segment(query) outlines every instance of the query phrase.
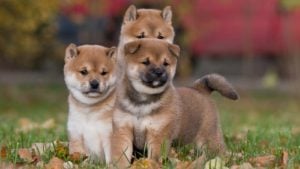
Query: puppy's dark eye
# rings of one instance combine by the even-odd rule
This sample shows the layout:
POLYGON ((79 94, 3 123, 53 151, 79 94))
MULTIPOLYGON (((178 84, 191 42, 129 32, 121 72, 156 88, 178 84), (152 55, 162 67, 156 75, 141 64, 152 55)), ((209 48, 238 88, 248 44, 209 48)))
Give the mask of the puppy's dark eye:
POLYGON ((157 38, 160 39, 164 39, 164 36, 160 35, 159 34, 157 38))
POLYGON ((146 66, 150 64, 150 62, 148 58, 146 60, 141 63, 145 65, 146 65, 146 66))
POLYGON ((138 39, 146 38, 145 37, 144 33, 143 31, 140 35, 136 36, 138 39))
POLYGON ((107 75, 108 72, 106 71, 102 71, 100 74, 103 76, 107 75))
POLYGON ((84 69, 80 71, 81 74, 85 76, 86 74, 87 76, 88 72, 86 69, 84 69))

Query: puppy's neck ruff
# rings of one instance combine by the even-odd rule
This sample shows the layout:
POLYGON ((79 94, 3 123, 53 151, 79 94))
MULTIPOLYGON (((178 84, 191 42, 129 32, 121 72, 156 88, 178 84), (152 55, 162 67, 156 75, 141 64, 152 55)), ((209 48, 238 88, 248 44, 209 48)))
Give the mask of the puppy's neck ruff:
POLYGON ((141 93, 135 89, 129 81, 129 80, 124 79, 124 83, 128 85, 125 88, 125 86, 120 90, 123 90, 120 94, 119 100, 119 104, 122 109, 138 117, 141 117, 152 113, 156 111, 161 105, 161 100, 162 98, 168 90, 168 88, 166 88, 163 92, 156 94, 145 94, 141 93))
POLYGON ((125 97, 127 97, 132 103, 137 104, 148 104, 159 101, 162 96, 163 96, 167 89, 152 94, 142 93, 135 88, 131 82, 126 83, 128 84, 125 90, 126 90, 125 97))

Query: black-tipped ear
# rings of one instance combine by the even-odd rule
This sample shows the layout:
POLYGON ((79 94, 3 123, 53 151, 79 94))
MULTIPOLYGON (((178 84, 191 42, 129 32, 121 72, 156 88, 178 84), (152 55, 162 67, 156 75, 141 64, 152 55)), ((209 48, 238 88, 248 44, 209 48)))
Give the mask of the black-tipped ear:
POLYGON ((126 44, 125 45, 124 47, 125 55, 129 54, 133 54, 137 52, 140 48, 141 47, 141 43, 138 41, 132 41, 134 42, 130 42, 126 44))
POLYGON ((110 57, 111 58, 115 58, 116 56, 117 49, 114 45, 113 47, 109 48, 106 53, 106 55, 110 57))
POLYGON ((137 18, 137 10, 135 6, 134 5, 130 5, 126 11, 124 16, 123 23, 125 24, 131 21, 135 21, 137 18))
POLYGON ((179 58, 180 54, 180 47, 178 45, 172 44, 168 44, 168 48, 171 54, 178 58, 179 58))
POLYGON ((65 62, 67 62, 72 59, 76 57, 78 54, 78 50, 76 45, 72 43, 66 48, 65 53, 65 62))
POLYGON ((172 11, 170 6, 166 6, 162 11, 162 15, 161 13, 163 19, 167 22, 167 23, 172 24, 172 11))

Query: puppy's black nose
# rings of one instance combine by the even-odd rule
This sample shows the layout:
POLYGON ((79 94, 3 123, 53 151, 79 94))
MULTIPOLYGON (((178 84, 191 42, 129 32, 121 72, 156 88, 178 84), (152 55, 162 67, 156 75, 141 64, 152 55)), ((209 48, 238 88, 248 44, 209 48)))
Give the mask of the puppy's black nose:
POLYGON ((153 70, 152 68, 152 73, 156 75, 158 77, 162 76, 165 71, 164 69, 160 68, 154 68, 153 70))
POLYGON ((90 81, 90 87, 93 89, 98 89, 99 85, 99 82, 97 80, 94 80, 90 81))

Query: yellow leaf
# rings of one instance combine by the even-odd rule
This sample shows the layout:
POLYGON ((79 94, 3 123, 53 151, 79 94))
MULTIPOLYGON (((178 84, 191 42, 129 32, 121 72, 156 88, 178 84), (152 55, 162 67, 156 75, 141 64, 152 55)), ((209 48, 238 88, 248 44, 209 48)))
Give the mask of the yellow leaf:
POLYGON ((27 132, 34 129, 38 127, 38 124, 34 122, 33 123, 30 119, 26 118, 20 118, 18 122, 18 123, 20 127, 16 129, 16 132, 27 132))
POLYGON ((225 166, 225 162, 219 157, 217 157, 213 159, 208 161, 207 163, 206 161, 205 168, 206 169, 227 169, 229 168, 225 166))
POLYGON ((52 117, 51 119, 49 119, 44 122, 40 125, 41 128, 46 129, 50 129, 55 127, 55 121, 52 117))
POLYGON ((147 159, 144 158, 140 159, 136 161, 134 161, 134 162, 130 168, 131 169, 157 169, 161 168, 158 163, 150 159, 147 159))
POLYGON ((57 142, 55 148, 55 153, 57 157, 64 159, 68 156, 68 147, 66 146, 62 143, 58 141, 57 142))

